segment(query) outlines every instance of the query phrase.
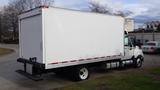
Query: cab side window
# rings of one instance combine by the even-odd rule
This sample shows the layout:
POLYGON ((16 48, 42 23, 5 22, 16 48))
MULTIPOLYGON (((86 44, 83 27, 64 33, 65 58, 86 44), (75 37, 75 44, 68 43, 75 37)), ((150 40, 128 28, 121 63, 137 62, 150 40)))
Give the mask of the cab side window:
POLYGON ((125 46, 129 46, 132 47, 132 43, 131 40, 127 37, 125 37, 125 46))
POLYGON ((128 37, 125 37, 125 46, 128 46, 129 45, 129 41, 128 37))

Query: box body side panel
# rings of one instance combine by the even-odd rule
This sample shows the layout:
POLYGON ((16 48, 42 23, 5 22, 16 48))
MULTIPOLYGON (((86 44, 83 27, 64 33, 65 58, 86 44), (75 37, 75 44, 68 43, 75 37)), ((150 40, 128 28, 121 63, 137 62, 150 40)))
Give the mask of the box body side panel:
POLYGON ((86 13, 74 11, 64 10, 62 9, 50 8, 44 10, 45 16, 44 14, 45 21, 42 23, 45 23, 45 38, 46 64, 49 64, 59 62, 63 62, 67 61, 83 59, 90 58, 106 56, 123 55, 124 51, 124 19, 120 17, 104 15, 100 14, 90 13, 86 13))

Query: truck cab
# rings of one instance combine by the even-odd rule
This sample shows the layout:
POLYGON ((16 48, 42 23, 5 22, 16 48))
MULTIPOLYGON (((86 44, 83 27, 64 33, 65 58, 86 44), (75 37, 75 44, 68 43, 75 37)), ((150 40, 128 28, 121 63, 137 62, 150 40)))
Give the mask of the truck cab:
MULTIPOLYGON (((124 52, 124 58, 123 56, 122 61, 129 61, 130 59, 130 64, 131 62, 134 66, 135 67, 141 67, 142 65, 143 60, 144 62, 144 55, 142 49, 133 42, 135 40, 131 40, 130 35, 129 37, 126 33, 124 41, 124 49, 125 47, 124 52)), ((124 63, 125 62, 121 63, 124 64, 124 63)))

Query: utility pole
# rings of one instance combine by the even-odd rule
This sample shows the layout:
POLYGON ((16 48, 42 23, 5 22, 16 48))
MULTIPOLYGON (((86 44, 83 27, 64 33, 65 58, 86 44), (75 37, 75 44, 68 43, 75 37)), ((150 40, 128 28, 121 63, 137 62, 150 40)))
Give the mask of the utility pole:
POLYGON ((152 33, 152 37, 153 39, 151 40, 155 41, 155 32, 153 28, 152 33))
POLYGON ((152 23, 152 27, 153 35, 153 41, 155 41, 155 32, 156 28, 154 24, 155 23, 152 23))
POLYGON ((0 13, 0 44, 2 41, 2 17, 0 13))
POLYGON ((142 44, 145 44, 144 37, 146 27, 147 29, 146 25, 148 24, 145 23, 142 27, 142 44))

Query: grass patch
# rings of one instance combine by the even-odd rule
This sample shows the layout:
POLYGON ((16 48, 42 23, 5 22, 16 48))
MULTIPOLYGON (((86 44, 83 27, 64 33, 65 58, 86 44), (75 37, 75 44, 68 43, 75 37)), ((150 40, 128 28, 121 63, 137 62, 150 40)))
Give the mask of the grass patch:
POLYGON ((154 78, 148 76, 142 75, 125 75, 123 76, 119 75, 121 76, 116 77, 118 76, 108 79, 108 81, 106 81, 106 83, 109 87, 110 90, 160 90, 160 82, 156 83, 158 82, 152 79, 154 78))
POLYGON ((160 75, 160 68, 155 68, 150 70, 151 74, 158 75, 160 75))
POLYGON ((116 73, 107 75, 107 73, 105 76, 97 78, 93 80, 84 81, 82 82, 76 83, 72 85, 67 86, 62 88, 56 89, 54 90, 160 90, 160 81, 159 79, 155 79, 155 78, 158 73, 160 76, 160 68, 155 68, 157 69, 153 69, 149 71, 146 70, 144 74, 144 72, 136 74, 138 73, 134 72, 126 73, 124 72, 120 73, 116 73), (152 73, 157 74, 154 76, 155 75, 150 75, 150 73, 152 73))
POLYGON ((13 52, 15 51, 13 49, 1 48, 0 49, 0 56, 12 53, 13 52))

